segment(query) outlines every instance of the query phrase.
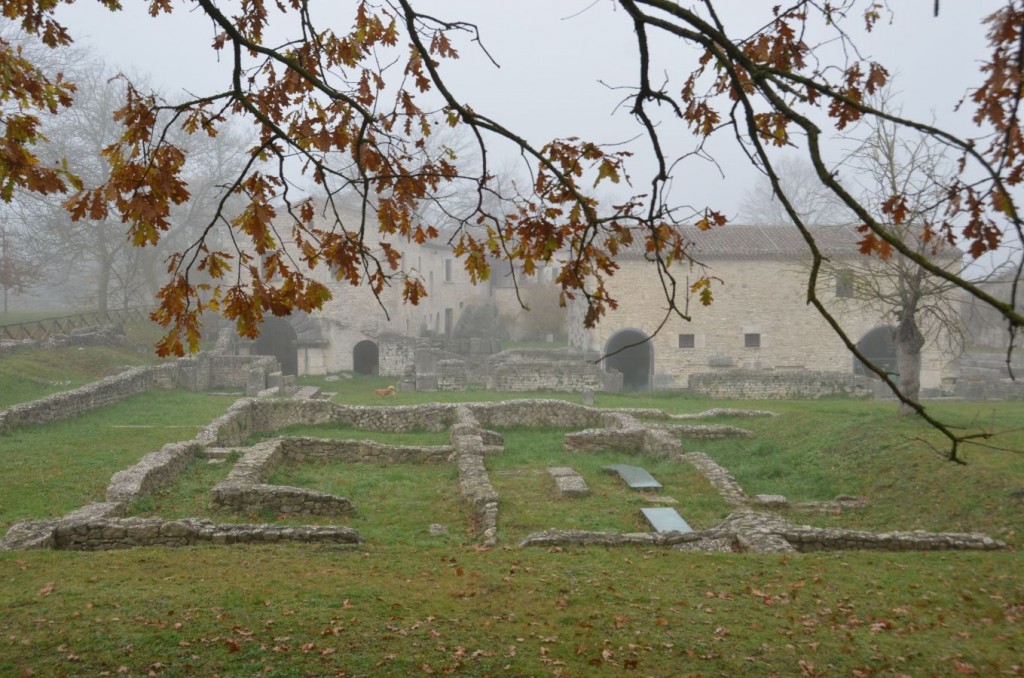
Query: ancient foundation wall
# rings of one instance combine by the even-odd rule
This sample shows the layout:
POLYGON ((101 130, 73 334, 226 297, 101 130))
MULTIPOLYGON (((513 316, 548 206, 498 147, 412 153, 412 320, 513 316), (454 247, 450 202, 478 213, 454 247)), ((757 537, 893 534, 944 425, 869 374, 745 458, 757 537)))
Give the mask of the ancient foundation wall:
POLYGON ((871 380, 851 374, 835 372, 807 371, 782 371, 729 369, 716 372, 694 374, 689 377, 689 391, 717 399, 815 399, 828 396, 843 395, 868 398, 874 394, 871 380))
POLYGON ((179 387, 194 391, 201 391, 213 388, 244 388, 252 370, 256 369, 264 375, 278 367, 275 359, 263 356, 248 356, 201 355, 158 365, 133 367, 120 373, 69 391, 55 394, 33 401, 12 406, 0 412, 0 434, 16 427, 35 425, 71 418, 153 389, 179 387))
POLYGON ((30 402, 12 406, 0 412, 0 434, 16 427, 35 425, 63 419, 71 418, 154 388, 173 379, 167 373, 173 373, 174 365, 162 365, 153 367, 149 366, 131 368, 120 373, 74 390, 55 394, 30 402))

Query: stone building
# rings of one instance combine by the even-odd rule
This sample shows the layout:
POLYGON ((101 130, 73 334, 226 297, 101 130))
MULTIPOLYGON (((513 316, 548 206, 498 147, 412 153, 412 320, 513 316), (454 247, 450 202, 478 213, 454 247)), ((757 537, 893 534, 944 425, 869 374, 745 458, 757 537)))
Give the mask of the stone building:
MULTIPOLYGON (((415 306, 402 301, 400 280, 385 289, 378 299, 366 285, 355 287, 346 282, 335 280, 330 270, 321 266, 310 273, 331 290, 333 297, 316 313, 297 312, 287 317, 266 317, 257 341, 242 346, 242 352, 276 356, 286 374, 313 375, 350 371, 357 373, 399 376, 413 363, 417 340, 452 338, 462 313, 470 306, 492 306, 512 327, 523 324, 522 311, 507 263, 494 261, 490 279, 474 285, 461 260, 455 257, 443 233, 439 239, 421 244, 394 238, 389 243, 403 255, 401 273, 421 278, 428 295, 415 306)), ((540 290, 549 296, 557 296, 550 273, 541 270, 536 277, 519 277, 520 292, 540 290)))
MULTIPOLYGON (((796 228, 731 225, 717 230, 687 232, 694 244, 693 255, 715 279, 713 304, 706 308, 693 298, 689 304, 690 323, 675 316, 652 338, 665 315, 666 306, 654 266, 646 261, 637 246, 619 258, 621 268, 607 284, 619 307, 610 311, 593 330, 582 327, 582 309, 575 306, 570 323, 570 347, 609 354, 604 360, 605 369, 622 371, 625 388, 687 388, 695 375, 742 373, 747 380, 789 374, 831 373, 838 376, 863 371, 830 326, 806 300, 810 260, 807 247, 796 228)), ((818 245, 831 262, 831 270, 821 274, 817 291, 848 334, 869 357, 883 366, 896 367, 890 326, 895 320, 853 298, 844 280, 842 263, 864 255, 858 252, 856 230, 845 227, 816 228, 818 245)), ((944 350, 943 328, 925 328, 928 342, 923 350, 921 384, 926 393, 949 386, 955 374, 954 357, 944 350)), ((674 271, 682 295, 701 274, 700 270, 677 265, 674 271)))

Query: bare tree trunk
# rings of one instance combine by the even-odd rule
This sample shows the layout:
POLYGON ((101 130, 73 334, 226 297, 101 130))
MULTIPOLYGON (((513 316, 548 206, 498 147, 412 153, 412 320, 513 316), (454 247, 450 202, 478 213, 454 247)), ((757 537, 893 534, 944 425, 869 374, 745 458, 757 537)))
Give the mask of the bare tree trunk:
MULTIPOLYGON (((918 326, 913 312, 906 312, 897 326, 894 335, 899 381, 899 388, 904 396, 914 401, 918 400, 920 389, 921 353, 925 340, 918 326)), ((915 413, 914 409, 901 402, 899 409, 899 416, 915 413)))
POLYGON ((106 312, 108 308, 108 298, 110 279, 110 265, 105 261, 101 261, 99 267, 97 282, 97 310, 100 312, 106 312))

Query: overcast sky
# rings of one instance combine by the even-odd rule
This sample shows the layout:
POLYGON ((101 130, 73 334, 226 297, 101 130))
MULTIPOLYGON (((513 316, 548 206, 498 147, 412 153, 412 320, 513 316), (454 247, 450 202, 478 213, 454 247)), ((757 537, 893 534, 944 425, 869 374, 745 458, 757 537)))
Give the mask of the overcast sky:
MULTIPOLYGON (((610 0, 519 0, 515 2, 490 2, 463 0, 433 0, 419 3, 438 17, 469 20, 479 25, 485 46, 501 67, 496 69, 471 43, 460 44, 462 59, 444 66, 455 95, 539 145, 554 137, 577 136, 601 142, 620 142, 635 137, 640 130, 625 108, 616 108, 626 94, 612 88, 636 82, 636 47, 629 20, 610 0)), ((995 1, 943 0, 939 17, 932 17, 933 0, 890 0, 896 14, 890 26, 887 15, 873 34, 856 36, 864 54, 887 64, 895 73, 905 113, 952 126, 962 133, 970 133, 964 112, 956 119, 951 111, 966 89, 978 83, 978 62, 984 53, 984 32, 979 19, 1002 3, 995 1)), ((202 95, 227 87, 227 70, 209 47, 214 34, 211 24, 187 4, 177 4, 174 15, 149 18, 142 2, 128 2, 124 11, 111 13, 95 3, 78 2, 61 12, 76 40, 92 46, 113 65, 147 75, 171 97, 185 90, 202 95)), ((755 175, 744 158, 729 144, 721 143, 712 148, 726 176, 721 178, 716 167, 701 161, 692 162, 676 183, 674 197, 690 205, 709 200, 734 216, 755 175)), ((731 0, 715 3, 727 25, 745 28, 762 22, 775 2, 759 0, 731 0)), ((656 49, 676 91, 696 55, 691 49, 680 49, 675 41, 660 41, 656 49)), ((650 156, 642 151, 632 168, 635 183, 646 187, 650 156)), ((678 126, 668 136, 681 149, 693 143, 678 126)), ((351 10, 346 8, 345 21, 350 21, 351 10)))

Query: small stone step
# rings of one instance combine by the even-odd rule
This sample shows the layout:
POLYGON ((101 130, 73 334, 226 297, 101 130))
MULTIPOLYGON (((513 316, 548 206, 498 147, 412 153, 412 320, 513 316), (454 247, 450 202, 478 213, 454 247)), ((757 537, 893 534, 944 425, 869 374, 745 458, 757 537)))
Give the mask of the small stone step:
POLYGON ((577 497, 589 495, 590 491, 585 481, 574 469, 567 467, 550 467, 548 470, 549 474, 554 478, 560 495, 564 497, 577 497))
POLYGON ((640 467, 621 464, 615 464, 603 467, 606 470, 618 474, 623 481, 631 488, 636 489, 658 489, 663 487, 649 472, 640 467))
POLYGON ((694 531, 679 514, 675 509, 666 507, 659 507, 653 508, 649 507, 640 509, 644 516, 656 532, 677 532, 686 533, 694 531))
POLYGON ((298 388, 294 397, 302 399, 317 399, 320 397, 321 391, 320 387, 314 386, 303 386, 298 388))
POLYGON ((235 452, 234 448, 212 447, 206 447, 203 453, 203 457, 210 459, 227 459, 235 452))

